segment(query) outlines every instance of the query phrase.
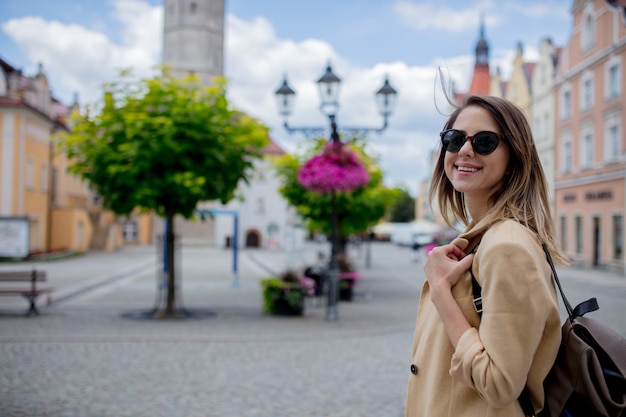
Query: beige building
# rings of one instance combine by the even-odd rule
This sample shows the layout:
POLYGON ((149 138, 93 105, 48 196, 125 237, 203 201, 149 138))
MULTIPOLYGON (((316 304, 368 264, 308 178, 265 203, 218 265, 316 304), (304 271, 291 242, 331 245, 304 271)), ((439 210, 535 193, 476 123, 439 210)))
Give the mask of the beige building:
POLYGON ((523 45, 518 42, 516 49, 516 55, 513 61, 512 70, 510 78, 506 84, 504 98, 514 103, 522 109, 529 120, 530 115, 531 95, 531 81, 533 74, 535 63, 525 61, 523 45))
POLYGON ((539 59, 534 69, 531 84, 531 99, 530 116, 533 134, 539 157, 547 180, 551 208, 554 214, 555 203, 554 198, 555 166, 555 96, 554 89, 557 65, 561 48, 556 48, 548 37, 541 41, 539 51, 539 59))
MULTIPOLYGON (((41 65, 36 75, 30 77, 0 59, 0 217, 5 223, 17 218, 25 219, 27 226, 27 252, 31 254, 63 250, 88 251, 99 233, 103 235, 97 243, 99 249, 111 248, 120 244, 120 236, 115 226, 114 218, 108 214, 99 215, 101 211, 87 185, 67 173, 68 160, 56 151, 52 137, 54 133, 68 129, 67 123, 69 114, 78 105, 67 106, 54 99, 41 65)), ((0 239, 10 245, 9 228, 0 229, 0 239)))
POLYGON ((572 5, 573 23, 572 35, 563 50, 559 62, 556 81, 555 203, 559 236, 564 250, 576 263, 586 266, 624 270, 624 248, 625 174, 626 162, 623 120, 626 116, 624 63, 626 56, 626 28, 622 9, 612 7, 605 0, 575 0, 572 5))
POLYGON ((69 122, 70 113, 78 110, 77 100, 70 106, 64 105, 53 97, 41 64, 36 75, 29 76, 0 59, 0 246, 11 243, 11 238, 6 235, 12 230, 8 225, 18 219, 21 224, 27 224, 27 253, 32 255, 40 253, 69 250, 82 252, 90 250, 112 250, 129 243, 147 244, 151 242, 152 226, 150 217, 133 215, 122 219, 102 208, 101 201, 89 188, 86 183, 68 173, 68 160, 57 148, 54 139, 55 134, 71 129, 69 122))

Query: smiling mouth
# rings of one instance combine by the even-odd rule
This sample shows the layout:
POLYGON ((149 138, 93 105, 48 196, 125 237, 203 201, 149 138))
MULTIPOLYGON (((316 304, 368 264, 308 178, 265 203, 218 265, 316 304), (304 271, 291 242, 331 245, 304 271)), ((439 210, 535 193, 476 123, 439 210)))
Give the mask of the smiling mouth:
POLYGON ((457 168, 459 171, 466 172, 476 172, 479 170, 478 168, 468 167, 457 166, 457 168))

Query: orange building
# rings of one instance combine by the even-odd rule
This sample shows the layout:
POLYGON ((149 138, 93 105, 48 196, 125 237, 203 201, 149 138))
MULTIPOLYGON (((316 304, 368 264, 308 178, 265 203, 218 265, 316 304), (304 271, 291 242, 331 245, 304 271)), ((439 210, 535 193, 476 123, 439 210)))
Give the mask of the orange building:
POLYGON ((121 230, 114 215, 103 211, 86 184, 67 172, 68 162, 64 155, 55 152, 55 144, 52 139, 53 133, 69 129, 67 123, 70 112, 76 109, 78 105, 66 106, 53 97, 41 65, 36 75, 29 77, 0 58, 0 246, 12 245, 9 223, 18 218, 26 224, 27 254, 63 250, 86 251, 90 249, 112 249, 122 244, 121 230))
POLYGON ((573 25, 572 35, 562 51, 557 71, 555 91, 556 99, 555 160, 555 208, 562 247, 576 264, 624 271, 624 248, 625 174, 626 162, 623 120, 626 116, 624 64, 626 60, 626 28, 622 8, 611 7, 605 0, 575 0, 572 7, 573 25))

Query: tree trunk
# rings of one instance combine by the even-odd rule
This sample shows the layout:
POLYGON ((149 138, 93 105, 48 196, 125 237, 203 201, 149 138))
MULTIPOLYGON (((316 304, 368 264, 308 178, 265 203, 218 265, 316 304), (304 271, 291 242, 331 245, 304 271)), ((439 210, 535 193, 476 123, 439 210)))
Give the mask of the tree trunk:
POLYGON ((167 296, 166 301, 165 316, 173 316, 175 313, 176 287, 175 266, 175 242, 174 235, 175 237, 174 224, 174 216, 172 211, 168 209, 167 220, 169 225, 166 237, 167 247, 168 270, 167 271, 168 275, 167 296))
POLYGON ((346 236, 342 233, 339 234, 338 242, 338 246, 337 253, 339 254, 346 255, 347 253, 347 246, 348 240, 346 236))

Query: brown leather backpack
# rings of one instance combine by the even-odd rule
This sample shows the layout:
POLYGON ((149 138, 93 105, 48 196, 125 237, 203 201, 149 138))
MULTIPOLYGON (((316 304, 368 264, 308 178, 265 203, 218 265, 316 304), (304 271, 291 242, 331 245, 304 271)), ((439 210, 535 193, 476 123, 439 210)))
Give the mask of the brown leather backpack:
MULTIPOLYGON (((568 315, 562 327, 562 336, 561 345, 555 362, 544 383, 545 401, 543 410, 536 414, 532 406, 528 392, 525 388, 518 400, 526 416, 551 417, 626 417, 626 339, 621 335, 600 322, 583 316, 587 313, 598 309, 597 299, 592 298, 572 308, 564 293, 557 275, 550 253, 544 243, 543 248, 552 270, 553 278, 558 288, 568 315)), ((475 307, 480 316, 482 312, 481 289, 470 267, 475 307)))

